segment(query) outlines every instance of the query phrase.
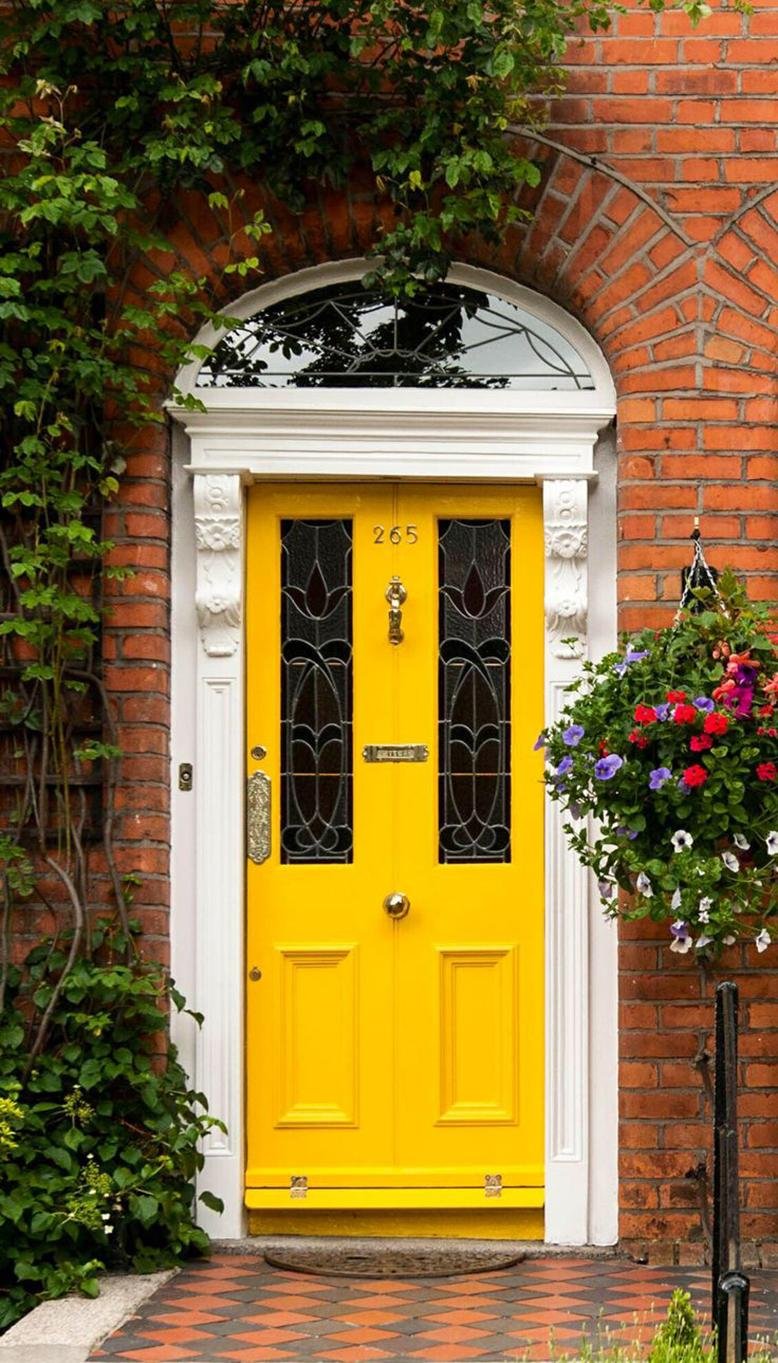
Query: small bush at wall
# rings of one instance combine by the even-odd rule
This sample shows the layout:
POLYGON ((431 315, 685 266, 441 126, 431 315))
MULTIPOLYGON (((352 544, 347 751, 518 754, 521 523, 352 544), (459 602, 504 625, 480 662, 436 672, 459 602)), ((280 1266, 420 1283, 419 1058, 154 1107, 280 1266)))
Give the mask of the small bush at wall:
MULTIPOLYGON (((208 1236, 194 1224, 194 1178, 204 1161, 197 1144, 213 1125, 203 1096, 192 1091, 166 1034, 169 1006, 181 1011, 184 1003, 160 968, 134 957, 127 963, 124 942, 98 924, 95 958, 75 961, 55 1002, 46 1048, 29 1064, 28 1037, 62 973, 66 954, 54 940, 40 944, 29 956, 24 977, 14 972, 0 1024, 0 1328, 6 1327, 41 1299, 76 1290, 97 1296, 99 1272, 116 1268, 151 1271, 208 1248, 208 1236)), ((218 1200, 203 1192, 201 1200, 219 1210, 218 1200)))

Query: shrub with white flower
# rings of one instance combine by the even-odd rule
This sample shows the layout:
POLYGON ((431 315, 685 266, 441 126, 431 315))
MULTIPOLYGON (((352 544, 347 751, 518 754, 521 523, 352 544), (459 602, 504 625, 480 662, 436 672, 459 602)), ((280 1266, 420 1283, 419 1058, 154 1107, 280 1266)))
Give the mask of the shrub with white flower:
POLYGON ((778 921, 771 929, 771 920, 778 910, 778 640, 770 634, 768 611, 750 601, 732 573, 724 573, 716 591, 696 591, 696 611, 681 611, 671 628, 643 632, 597 664, 584 664, 581 677, 568 687, 570 698, 558 722, 538 739, 546 751, 546 780, 551 796, 572 818, 564 824, 568 841, 583 862, 594 870, 607 914, 667 922, 670 951, 714 957, 739 939, 750 940, 761 953, 778 939, 778 921))

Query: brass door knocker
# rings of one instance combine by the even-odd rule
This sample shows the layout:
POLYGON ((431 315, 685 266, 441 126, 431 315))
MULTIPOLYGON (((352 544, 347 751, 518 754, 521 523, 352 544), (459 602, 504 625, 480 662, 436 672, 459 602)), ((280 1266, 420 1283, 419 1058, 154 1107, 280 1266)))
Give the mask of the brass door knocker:
POLYGON ((405 636, 402 627, 402 606, 407 598, 407 591, 398 576, 393 576, 390 580, 385 595, 390 607, 388 615, 389 621, 388 638, 390 643, 396 645, 400 644, 405 636))

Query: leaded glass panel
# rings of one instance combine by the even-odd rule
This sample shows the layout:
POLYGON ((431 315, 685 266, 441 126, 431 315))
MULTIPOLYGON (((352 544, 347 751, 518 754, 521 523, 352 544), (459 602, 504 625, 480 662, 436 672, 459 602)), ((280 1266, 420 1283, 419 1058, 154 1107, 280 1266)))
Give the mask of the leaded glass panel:
POLYGON ((444 862, 507 862, 511 861, 510 820, 511 783, 510 746, 511 633, 510 628, 510 520, 440 519, 438 531, 439 581, 439 861, 444 862))
POLYGON ((287 520, 281 522, 281 636, 282 640, 281 689, 281 863, 349 863, 353 860, 352 627, 352 526, 350 520, 287 520))
POLYGON ((493 293, 447 283, 421 290, 411 298, 391 299, 358 283, 331 285, 270 305, 226 333, 200 368, 196 387, 379 387, 394 386, 550 390, 592 390, 595 385, 587 364, 568 339, 549 323, 493 293))

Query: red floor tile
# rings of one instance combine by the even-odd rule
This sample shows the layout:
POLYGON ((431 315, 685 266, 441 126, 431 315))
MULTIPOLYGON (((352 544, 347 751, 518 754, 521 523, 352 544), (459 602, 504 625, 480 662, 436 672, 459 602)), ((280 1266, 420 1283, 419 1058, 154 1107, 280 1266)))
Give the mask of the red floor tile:
POLYGON ((338 1313, 337 1319, 358 1325, 371 1326, 381 1323, 386 1324, 405 1318, 396 1311, 384 1311, 377 1309, 364 1311, 358 1306, 355 1310, 338 1313))
POLYGON ((236 1330, 229 1338, 251 1345, 288 1345, 305 1336, 298 1330, 256 1327, 249 1332, 241 1328, 245 1322, 236 1322, 236 1330))
POLYGON ((393 1338, 397 1339, 397 1333, 389 1330, 384 1330, 371 1327, 361 1327, 357 1326, 329 1336, 330 1340, 348 1344, 361 1345, 367 1345, 393 1338))

